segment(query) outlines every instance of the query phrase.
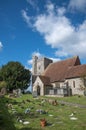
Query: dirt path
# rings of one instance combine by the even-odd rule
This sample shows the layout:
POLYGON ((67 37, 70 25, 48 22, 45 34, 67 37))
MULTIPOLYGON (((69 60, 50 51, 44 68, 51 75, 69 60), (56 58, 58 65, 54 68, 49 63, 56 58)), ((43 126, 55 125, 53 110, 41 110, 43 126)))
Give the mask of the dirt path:
POLYGON ((72 103, 63 101, 59 101, 57 102, 63 105, 73 106, 82 108, 86 108, 86 105, 76 104, 78 103, 72 103))

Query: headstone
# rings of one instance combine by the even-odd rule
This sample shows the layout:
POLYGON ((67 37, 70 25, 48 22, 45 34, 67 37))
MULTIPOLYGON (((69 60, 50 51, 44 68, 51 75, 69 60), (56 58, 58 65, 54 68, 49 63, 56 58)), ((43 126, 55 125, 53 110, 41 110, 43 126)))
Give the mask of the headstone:
POLYGON ((37 91, 33 91, 32 95, 33 95, 34 98, 37 98, 37 91))
POLYGON ((18 97, 22 96, 21 95, 21 89, 14 89, 13 92, 14 95, 18 97))
POLYGON ((17 93, 15 89, 13 91, 14 96, 15 95, 17 95, 17 93))
POLYGON ((21 89, 17 89, 17 96, 20 97, 21 95, 21 89))
POLYGON ((3 95, 4 95, 8 92, 6 92, 6 88, 2 87, 4 88, 2 88, 0 93, 3 95))

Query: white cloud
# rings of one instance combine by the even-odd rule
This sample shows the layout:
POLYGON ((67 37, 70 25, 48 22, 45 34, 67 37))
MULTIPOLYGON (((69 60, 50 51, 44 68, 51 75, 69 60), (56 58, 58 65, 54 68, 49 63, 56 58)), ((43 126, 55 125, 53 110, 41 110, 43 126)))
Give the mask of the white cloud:
POLYGON ((30 65, 32 65, 32 59, 31 59, 26 62, 30 65))
POLYGON ((32 59, 31 59, 27 61, 27 65, 26 68, 29 68, 30 71, 32 71, 32 59))
POLYGON ((59 16, 61 16, 65 14, 66 10, 64 7, 61 7, 57 9, 57 12, 59 16))
POLYGON ((32 27, 31 19, 32 18, 28 16, 26 11, 24 10, 22 10, 21 13, 24 20, 27 24, 28 26, 32 27))
POLYGON ((85 11, 86 9, 86 0, 70 0, 69 7, 71 9, 74 11, 75 10, 81 11, 85 11))
POLYGON ((2 50, 3 46, 2 42, 0 40, 0 52, 2 50))
POLYGON ((65 51, 59 50, 55 52, 55 55, 58 56, 63 57, 61 56, 67 57, 67 55, 68 55, 65 51))
POLYGON ((34 0, 27 0, 27 1, 30 5, 34 7, 35 5, 34 0))
POLYGON ((45 7, 46 9, 47 7, 47 12, 49 13, 53 13, 52 12, 54 9, 54 4, 52 4, 49 0, 45 7))
POLYGON ((26 0, 30 6, 31 5, 35 10, 39 11, 38 5, 37 7, 38 1, 36 0, 26 0))
POLYGON ((36 51, 32 53, 32 56, 34 56, 34 55, 38 57, 42 57, 44 55, 42 54, 38 51, 36 51))
POLYGON ((52 62, 56 62, 62 60, 60 58, 56 58, 48 57, 50 59, 54 61, 52 62))
MULTIPOLYGON (((41 57, 44 55, 42 54, 38 51, 36 51, 32 53, 31 56, 32 57, 34 56, 41 57)), ((32 58, 31 59, 27 61, 28 65, 32 65, 32 58)))
MULTIPOLYGON (((44 37, 45 41, 46 44, 51 46, 53 48, 57 48, 57 51, 54 53, 59 57, 73 55, 78 55, 82 57, 86 57, 86 26, 86 21, 83 21, 83 23, 79 25, 77 26, 79 27, 74 27, 69 19, 65 16, 66 10, 65 8, 56 8, 52 3, 48 3, 48 5, 46 7, 46 12, 35 17, 35 22, 33 19, 33 24, 31 23, 33 28, 37 31, 44 37)), ((29 17, 26 13, 26 20, 28 26, 30 21, 28 23, 27 19, 29 19, 29 17)))

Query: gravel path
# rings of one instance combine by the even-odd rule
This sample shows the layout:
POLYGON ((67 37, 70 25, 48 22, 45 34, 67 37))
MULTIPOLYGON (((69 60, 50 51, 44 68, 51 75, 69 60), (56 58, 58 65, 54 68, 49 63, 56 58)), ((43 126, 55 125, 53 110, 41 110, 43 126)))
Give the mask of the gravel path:
POLYGON ((86 108, 86 105, 83 105, 75 103, 71 103, 63 101, 59 101, 57 102, 63 105, 73 106, 82 108, 86 108))

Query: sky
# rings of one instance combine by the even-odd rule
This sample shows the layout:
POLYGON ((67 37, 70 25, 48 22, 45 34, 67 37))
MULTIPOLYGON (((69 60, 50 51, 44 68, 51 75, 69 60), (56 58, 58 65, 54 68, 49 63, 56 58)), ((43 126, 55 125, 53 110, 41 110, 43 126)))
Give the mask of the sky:
POLYGON ((32 55, 36 55, 40 57, 45 57, 53 59, 55 61, 63 60, 77 55, 79 56, 82 64, 86 64, 86 0, 0 0, 0 67, 6 64, 11 61, 17 61, 21 63, 26 68, 31 70, 32 66, 32 55))

